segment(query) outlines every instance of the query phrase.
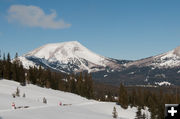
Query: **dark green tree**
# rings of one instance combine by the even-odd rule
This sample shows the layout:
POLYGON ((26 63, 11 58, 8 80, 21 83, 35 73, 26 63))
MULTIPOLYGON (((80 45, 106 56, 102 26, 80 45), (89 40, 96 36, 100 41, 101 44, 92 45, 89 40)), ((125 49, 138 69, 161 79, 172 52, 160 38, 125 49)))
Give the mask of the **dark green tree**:
POLYGON ((12 78, 11 65, 11 61, 10 54, 8 52, 7 59, 5 62, 4 74, 4 78, 11 80, 12 78))
POLYGON ((122 108, 127 109, 128 105, 128 95, 126 90, 122 83, 120 84, 119 93, 119 98, 118 102, 121 106, 122 108))
POLYGON ((22 86, 25 86, 26 84, 25 75, 25 71, 22 64, 21 64, 19 68, 19 74, 20 76, 19 81, 22 86))
POLYGON ((112 114, 113 118, 117 119, 116 118, 118 117, 118 114, 115 107, 114 106, 112 114))
POLYGON ((77 78, 77 94, 84 96, 83 91, 83 76, 82 71, 77 78))

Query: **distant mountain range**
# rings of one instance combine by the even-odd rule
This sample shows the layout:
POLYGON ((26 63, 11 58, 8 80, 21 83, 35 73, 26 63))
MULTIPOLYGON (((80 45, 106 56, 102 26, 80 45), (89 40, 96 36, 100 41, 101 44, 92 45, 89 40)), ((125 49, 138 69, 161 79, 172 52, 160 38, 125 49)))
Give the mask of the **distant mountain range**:
POLYGON ((77 73, 83 71, 91 72, 95 81, 97 81, 115 85, 117 85, 121 82, 127 85, 180 85, 180 47, 178 47, 173 50, 166 53, 151 57, 135 61, 123 60, 119 60, 111 58, 104 57, 92 52, 75 40, 71 42, 67 42, 51 44, 48 44, 34 50, 24 55, 19 57, 20 61, 22 61, 24 67, 27 68, 35 66, 37 67, 40 65, 45 68, 49 68, 52 70, 67 73, 77 73))

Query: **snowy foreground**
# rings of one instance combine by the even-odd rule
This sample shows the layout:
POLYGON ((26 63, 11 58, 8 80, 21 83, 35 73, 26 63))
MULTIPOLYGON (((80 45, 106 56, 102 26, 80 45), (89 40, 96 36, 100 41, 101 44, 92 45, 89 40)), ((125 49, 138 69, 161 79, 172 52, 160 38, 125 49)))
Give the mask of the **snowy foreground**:
POLYGON ((70 93, 43 88, 33 85, 29 84, 29 85, 23 87, 19 85, 19 83, 13 81, 5 80, 0 80, 0 119, 112 119, 112 115, 113 107, 115 106, 117 110, 119 118, 120 119, 134 119, 136 114, 137 109, 135 108, 129 108, 126 110, 123 109, 119 106, 114 103, 106 102, 100 102, 92 100, 88 100, 80 96, 73 94, 70 93), (13 98, 11 94, 15 92, 17 87, 20 89, 20 97, 13 98), (29 106, 29 108, 13 109, 12 108, 12 102, 15 102, 16 107, 25 106, 29 106), (42 103, 43 98, 44 96, 47 100, 47 104, 42 103), (59 103, 62 102, 62 104, 69 104, 65 106, 60 106, 59 103), (22 97, 22 96, 25 92, 26 98, 22 97))

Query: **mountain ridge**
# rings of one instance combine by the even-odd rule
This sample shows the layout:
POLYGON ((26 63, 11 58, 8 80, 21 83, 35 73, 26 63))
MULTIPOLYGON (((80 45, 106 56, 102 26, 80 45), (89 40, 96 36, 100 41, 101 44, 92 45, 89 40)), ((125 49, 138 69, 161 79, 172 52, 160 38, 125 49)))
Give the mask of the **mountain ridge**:
POLYGON ((134 62, 127 64, 127 67, 134 65, 139 66, 152 66, 160 68, 164 68, 173 67, 180 66, 180 46, 179 46, 174 49, 165 53, 160 54, 155 56, 153 56, 146 58, 134 61, 134 62))
POLYGON ((22 62, 24 67, 27 68, 35 66, 37 67, 41 65, 44 68, 49 68, 54 71, 59 71, 65 73, 78 73, 84 71, 86 71, 92 74, 94 80, 111 84, 118 85, 122 82, 128 85, 153 85, 160 84, 164 81, 172 85, 176 84, 180 85, 180 72, 179 74, 180 68, 180 46, 168 52, 142 59, 133 61, 125 60, 119 60, 102 56, 95 53, 91 51, 76 41, 70 41, 72 42, 54 43, 48 44, 34 50, 24 55, 19 57, 20 61, 22 62))

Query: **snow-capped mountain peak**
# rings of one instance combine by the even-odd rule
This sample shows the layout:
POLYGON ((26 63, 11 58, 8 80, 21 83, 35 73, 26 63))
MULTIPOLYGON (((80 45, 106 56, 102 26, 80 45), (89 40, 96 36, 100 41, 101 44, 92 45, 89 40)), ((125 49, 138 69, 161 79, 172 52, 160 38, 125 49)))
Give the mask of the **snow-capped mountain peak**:
POLYGON ((104 57, 92 52, 78 42, 76 41, 70 41, 72 42, 68 42, 49 44, 45 45, 30 52, 24 55, 19 59, 23 59, 23 63, 27 68, 28 64, 28 61, 31 62, 30 65, 33 62, 38 65, 41 65, 47 67, 52 68, 55 70, 63 70, 65 69, 69 71, 79 71, 86 70, 90 72, 104 69, 107 67, 112 67, 110 68, 117 67, 116 63, 113 59, 107 58, 104 57), (26 58, 26 62, 25 60, 26 58))
POLYGON ((52 44, 48 44, 34 50, 24 55, 27 56, 35 56, 40 58, 51 59, 53 57, 59 56, 58 55, 57 53, 60 51, 63 55, 63 56, 67 56, 67 51, 69 51, 68 53, 70 54, 68 55, 72 54, 73 50, 75 53, 76 49, 77 48, 83 46, 76 41, 71 41, 73 42, 56 43, 52 44), (65 49, 66 51, 64 51, 65 49))

